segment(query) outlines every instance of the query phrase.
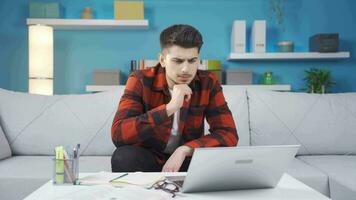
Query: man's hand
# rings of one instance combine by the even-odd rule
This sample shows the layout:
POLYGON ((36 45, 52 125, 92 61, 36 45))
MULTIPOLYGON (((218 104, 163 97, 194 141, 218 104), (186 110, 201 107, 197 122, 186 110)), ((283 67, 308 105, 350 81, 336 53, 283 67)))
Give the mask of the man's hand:
POLYGON ((184 99, 187 101, 189 101, 192 94, 192 91, 190 87, 186 84, 178 84, 173 86, 173 89, 171 101, 166 105, 167 115, 170 116, 177 111, 183 106, 184 99))
POLYGON ((184 145, 179 147, 178 147, 170 157, 165 164, 162 169, 162 172, 178 172, 182 164, 187 156, 191 156, 193 154, 193 150, 191 147, 185 146, 184 145))

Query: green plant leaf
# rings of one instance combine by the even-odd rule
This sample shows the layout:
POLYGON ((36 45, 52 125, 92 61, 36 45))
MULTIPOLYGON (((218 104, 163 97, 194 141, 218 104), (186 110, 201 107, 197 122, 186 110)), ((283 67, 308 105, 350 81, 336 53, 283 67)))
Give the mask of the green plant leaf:
POLYGON ((336 84, 332 79, 330 70, 326 69, 322 69, 312 68, 308 70, 303 71, 305 72, 305 75, 303 79, 306 83, 308 90, 308 92, 322 93, 323 88, 324 86, 325 92, 331 92, 331 87, 336 84))

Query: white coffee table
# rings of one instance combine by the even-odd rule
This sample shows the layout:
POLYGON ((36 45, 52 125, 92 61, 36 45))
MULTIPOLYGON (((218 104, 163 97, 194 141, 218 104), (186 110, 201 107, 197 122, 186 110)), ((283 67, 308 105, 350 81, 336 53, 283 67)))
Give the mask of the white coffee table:
MULTIPOLYGON (((277 187, 269 189, 241 190, 230 191, 212 192, 202 193, 186 194, 182 193, 177 195, 174 199, 205 200, 221 199, 228 200, 263 200, 331 200, 327 197, 318 192, 287 174, 284 174, 277 186, 277 187)), ((70 196, 79 192, 83 193, 90 190, 94 190, 96 186, 77 186, 73 185, 69 186, 53 186, 51 180, 24 199, 27 200, 36 200, 65 199, 69 199, 70 196)), ((167 173, 170 175, 181 175, 185 173, 167 173)), ((81 174, 81 176, 86 176, 91 174, 81 174)), ((142 198, 147 199, 146 196, 142 198)), ((77 197, 73 199, 79 199, 77 197)), ((119 196, 117 199, 121 199, 119 196)), ((115 199, 114 197, 109 199, 115 199)), ((163 191, 160 192, 164 193, 163 191)))

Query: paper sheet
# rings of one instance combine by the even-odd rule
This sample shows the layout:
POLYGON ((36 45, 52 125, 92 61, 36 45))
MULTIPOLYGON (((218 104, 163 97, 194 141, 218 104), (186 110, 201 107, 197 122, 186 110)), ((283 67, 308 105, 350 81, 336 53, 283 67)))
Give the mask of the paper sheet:
POLYGON ((62 196, 54 198, 54 200, 76 200, 80 199, 91 200, 144 200, 142 199, 149 200, 163 200, 170 199, 170 195, 162 191, 151 190, 143 189, 139 187, 134 187, 134 186, 122 188, 117 188, 109 186, 100 185, 100 186, 85 187, 84 189, 62 196))
POLYGON ((100 172, 92 175, 87 176, 79 179, 80 183, 80 185, 109 185, 111 180, 115 179, 115 178, 120 176, 126 173, 118 173, 104 172, 100 172))
POLYGON ((149 173, 137 172, 135 173, 130 173, 126 176, 120 178, 113 181, 112 182, 113 185, 118 186, 122 186, 126 184, 135 185, 137 186, 148 187, 152 186, 155 182, 159 181, 164 179, 164 176, 162 174, 158 173, 149 173))

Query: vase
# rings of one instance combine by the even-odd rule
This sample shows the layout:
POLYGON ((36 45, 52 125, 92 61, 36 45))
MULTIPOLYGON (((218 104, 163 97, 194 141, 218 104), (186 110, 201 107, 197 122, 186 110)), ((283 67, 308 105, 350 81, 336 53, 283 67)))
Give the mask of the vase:
POLYGON ((313 85, 311 85, 311 88, 310 93, 312 93, 325 94, 325 85, 321 85, 320 87, 316 87, 313 85))
POLYGON ((293 52, 294 50, 294 45, 293 41, 283 41, 278 43, 279 51, 280 52, 293 52))

